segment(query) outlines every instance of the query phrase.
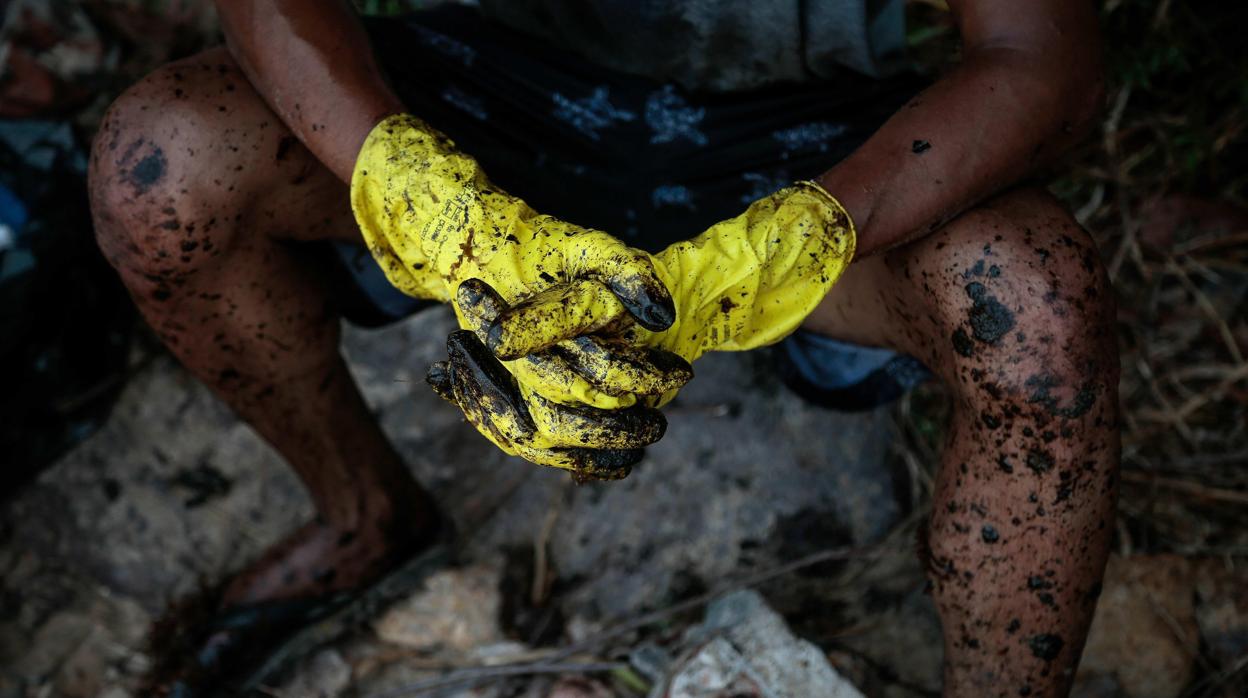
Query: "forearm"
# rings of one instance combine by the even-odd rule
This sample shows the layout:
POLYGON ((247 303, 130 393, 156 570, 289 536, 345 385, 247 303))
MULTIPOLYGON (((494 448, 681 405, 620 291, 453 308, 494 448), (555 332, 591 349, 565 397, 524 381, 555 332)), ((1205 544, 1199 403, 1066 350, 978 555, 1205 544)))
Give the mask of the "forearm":
POLYGON ((1005 48, 985 48, 969 52, 963 64, 907 104, 851 156, 823 175, 819 182, 843 203, 857 225, 859 258, 884 250, 931 232, 976 203, 1030 175, 1065 150, 1081 136, 1098 109, 1101 92, 1096 58, 1085 59, 1086 72, 1073 71, 1069 65, 1052 65, 1043 53, 1005 48))
POLYGON ((402 103, 384 81, 360 23, 347 2, 339 0, 221 0, 218 8, 229 50, 272 109, 320 161, 344 181, 349 181, 358 150, 372 127, 387 115, 404 111, 402 103))

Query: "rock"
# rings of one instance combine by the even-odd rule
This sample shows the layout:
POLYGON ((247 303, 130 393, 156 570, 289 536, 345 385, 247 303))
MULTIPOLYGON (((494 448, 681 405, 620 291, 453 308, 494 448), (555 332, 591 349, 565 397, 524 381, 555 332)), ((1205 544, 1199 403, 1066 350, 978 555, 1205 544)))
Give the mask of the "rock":
POLYGON ((1111 557, 1076 684, 1090 694, 1097 695, 1093 688, 1111 678, 1122 694, 1130 698, 1173 698, 1180 695, 1193 676, 1194 661, 1199 649, 1199 636, 1193 600, 1192 568, 1188 560, 1175 555, 1111 557))
POLYGON ((168 358, 159 358, 127 384, 104 427, 40 476, 37 482, 12 501, 8 518, 13 522, 15 543, 42 556, 56 559, 117 592, 137 600, 150 611, 159 613, 168 599, 194 591, 203 579, 215 579, 246 562, 309 515, 310 508, 295 478, 270 449, 207 390, 168 358))
MULTIPOLYGON (((495 618, 497 577, 486 562, 511 545, 532 548, 552 508, 559 514, 546 548, 555 591, 572 637, 687 595, 707 584, 802 551, 772 544, 805 537, 812 548, 876 539, 898 517, 887 469, 880 467, 892 439, 887 411, 848 415, 811 408, 779 386, 763 352, 711 355, 698 362, 698 377, 669 409, 669 433, 626 481, 572 487, 566 474, 502 455, 422 382, 426 366, 445 353, 445 335, 456 325, 450 311, 427 312, 379 331, 346 330, 345 351, 368 401, 411 469, 466 534, 461 558, 486 565, 450 572, 468 577, 433 579, 430 594, 388 614, 374 627, 387 642, 420 651, 458 652, 464 660, 494 661, 518 648, 504 643, 495 618), (817 520, 830 522, 816 530, 788 522, 817 520)), ((216 398, 167 356, 158 356, 134 374, 104 427, 7 503, 0 524, 0 594, 20 593, 14 614, 0 618, 0 688, 60 690, 69 667, 82 668, 73 690, 120 685, 143 669, 142 627, 170 601, 239 568, 310 515, 310 506, 297 480, 273 451, 216 398), (132 606, 142 623, 100 633, 111 621, 89 614, 87 625, 61 614, 83 615, 94 597, 111 595, 132 606), (48 673, 34 679, 9 672, 28 656, 48 673)), ((399 660, 378 669, 369 691, 429 674, 399 660)), ((497 686, 482 687, 462 695, 495 695, 497 686)), ((352 689, 366 694, 357 670, 352 689)))
MULTIPOLYGON (((55 695, 77 698, 94 697, 113 684, 136 675, 131 668, 142 665, 142 655, 131 649, 140 643, 150 619, 136 603, 109 594, 107 589, 91 585, 88 581, 70 578, 61 580, 77 593, 66 605, 48 613, 29 634, 9 625, 0 626, 0 666, 15 679, 31 688, 40 687, 55 695)), ((37 574, 26 583, 39 583, 37 574)))
POLYGON ((467 653, 482 647, 487 647, 504 639, 498 620, 500 601, 498 586, 500 570, 497 565, 477 564, 468 567, 438 571, 429 577, 423 589, 390 608, 373 626, 377 634, 383 641, 402 646, 421 653, 448 652, 467 653))
POLYGON ((1222 669, 1228 670, 1248 656, 1248 567, 1230 567, 1224 560, 1214 558, 1197 562, 1195 575, 1197 599, 1196 619, 1208 653, 1220 664, 1222 669))
POLYGON ((52 675, 74 655, 86 639, 90 637, 95 628, 91 618, 82 613, 68 612, 55 615, 47 623, 43 625, 32 639, 31 650, 20 661, 21 670, 28 680, 37 681, 42 677, 52 675))
POLYGON ((691 631, 687 640, 700 645, 692 657, 677 667, 662 694, 666 698, 727 698, 731 697, 802 698, 817 696, 832 698, 861 698, 862 694, 854 686, 838 675, 819 648, 792 635, 782 618, 768 607, 760 595, 752 591, 739 591, 719 599, 708 608, 704 623, 691 631))
POLYGON ((768 694, 768 687, 749 670, 745 657, 723 638, 715 638, 709 642, 684 664, 668 684, 665 698, 762 698, 768 694))
POLYGON ((852 681, 864 694, 877 698, 912 698, 919 693, 940 694, 942 683, 943 642, 940 624, 932 598, 924 592, 927 582, 920 558, 906 550, 874 560, 851 561, 835 576, 815 575, 807 578, 802 575, 787 576, 759 588, 774 608, 781 611, 792 628, 823 646, 844 649, 830 653, 829 660, 840 675, 852 681), (794 590, 807 587, 802 596, 793 599, 794 590))
POLYGON ((351 668, 340 653, 331 648, 320 652, 302 666, 297 676, 280 691, 281 695, 305 698, 336 698, 344 693, 350 684, 352 676, 351 668))
MULTIPOLYGON (((775 540, 785 538, 784 523, 804 517, 825 519, 824 534, 805 544, 816 549, 877 540, 899 516, 889 472, 882 464, 892 439, 887 411, 847 414, 813 408, 780 386, 764 354, 713 353, 699 360, 696 377, 667 411, 669 426, 664 439, 647 450, 647 456, 624 481, 575 487, 551 539, 551 556, 560 575, 586 580, 565 602, 565 617, 616 618, 693 593, 737 571, 778 562, 775 540)), ((550 498, 526 494, 535 482, 517 496, 541 504, 550 498)))
POLYGON ((663 648, 651 642, 645 642, 632 649, 629 655, 629 662, 632 668, 648 681, 656 682, 666 675, 672 660, 670 654, 663 648))
POLYGON ((615 698, 615 694, 606 686, 598 681, 582 677, 562 677, 552 686, 546 698, 615 698))

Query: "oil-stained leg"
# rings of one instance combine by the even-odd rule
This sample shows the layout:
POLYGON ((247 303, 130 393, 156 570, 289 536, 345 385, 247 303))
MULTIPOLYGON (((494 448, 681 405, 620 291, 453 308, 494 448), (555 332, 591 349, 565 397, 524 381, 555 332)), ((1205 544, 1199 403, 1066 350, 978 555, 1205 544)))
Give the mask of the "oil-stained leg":
POLYGON ((934 597, 944 625, 946 695, 1065 696, 1081 653, 1099 590, 1111 533, 1119 460, 1117 369, 1112 291, 1092 240, 1046 192, 1025 189, 999 196, 912 244, 855 264, 807 323, 810 328, 850 341, 898 349, 922 359, 952 392, 954 411, 938 472, 927 543, 934 597))

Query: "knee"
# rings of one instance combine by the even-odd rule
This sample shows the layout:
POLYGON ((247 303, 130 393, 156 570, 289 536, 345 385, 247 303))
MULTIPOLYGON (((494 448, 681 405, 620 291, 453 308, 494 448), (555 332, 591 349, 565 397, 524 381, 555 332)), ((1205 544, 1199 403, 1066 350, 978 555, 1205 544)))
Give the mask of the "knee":
POLYGON ((936 361, 943 365, 938 369, 961 402, 981 407, 989 423, 1032 412, 1041 423, 1051 418, 1069 421, 1087 418, 1113 421, 1115 416, 1118 361, 1114 336, 1114 296, 1093 240, 1053 198, 1040 191, 1021 191, 1002 196, 964 215, 934 236, 929 248, 941 259, 933 267, 942 278, 926 280, 938 298, 932 313, 941 329, 936 361))
POLYGON ((216 50, 160 68, 127 90, 110 106, 93 144, 89 168, 89 188, 97 241, 106 258, 127 280, 165 278, 193 272, 230 246, 236 226, 229 224, 241 215, 248 187, 241 178, 246 169, 238 144, 230 144, 224 136, 234 130, 242 130, 238 112, 256 111, 254 93, 225 50, 216 50))

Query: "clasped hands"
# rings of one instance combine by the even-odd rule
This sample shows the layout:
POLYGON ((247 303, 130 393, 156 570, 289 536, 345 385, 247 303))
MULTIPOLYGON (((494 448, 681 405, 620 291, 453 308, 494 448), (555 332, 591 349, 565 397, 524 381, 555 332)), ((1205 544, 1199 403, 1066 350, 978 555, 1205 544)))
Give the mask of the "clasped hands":
POLYGON ((667 424, 659 408, 694 375, 690 364, 708 350, 746 350, 777 341, 795 329, 825 295, 852 257, 855 239, 850 217, 836 200, 815 183, 799 183, 756 201, 742 214, 651 256, 608 235, 540 214, 491 184, 474 159, 455 150, 453 142, 410 114, 386 118, 372 130, 359 153, 351 185, 351 204, 367 245, 392 284, 409 295, 453 303, 461 329, 448 337, 448 359, 431 366, 427 381, 444 398, 456 404, 481 434, 507 453, 544 465, 570 470, 577 479, 616 479, 626 476, 646 446, 662 437, 667 424))

